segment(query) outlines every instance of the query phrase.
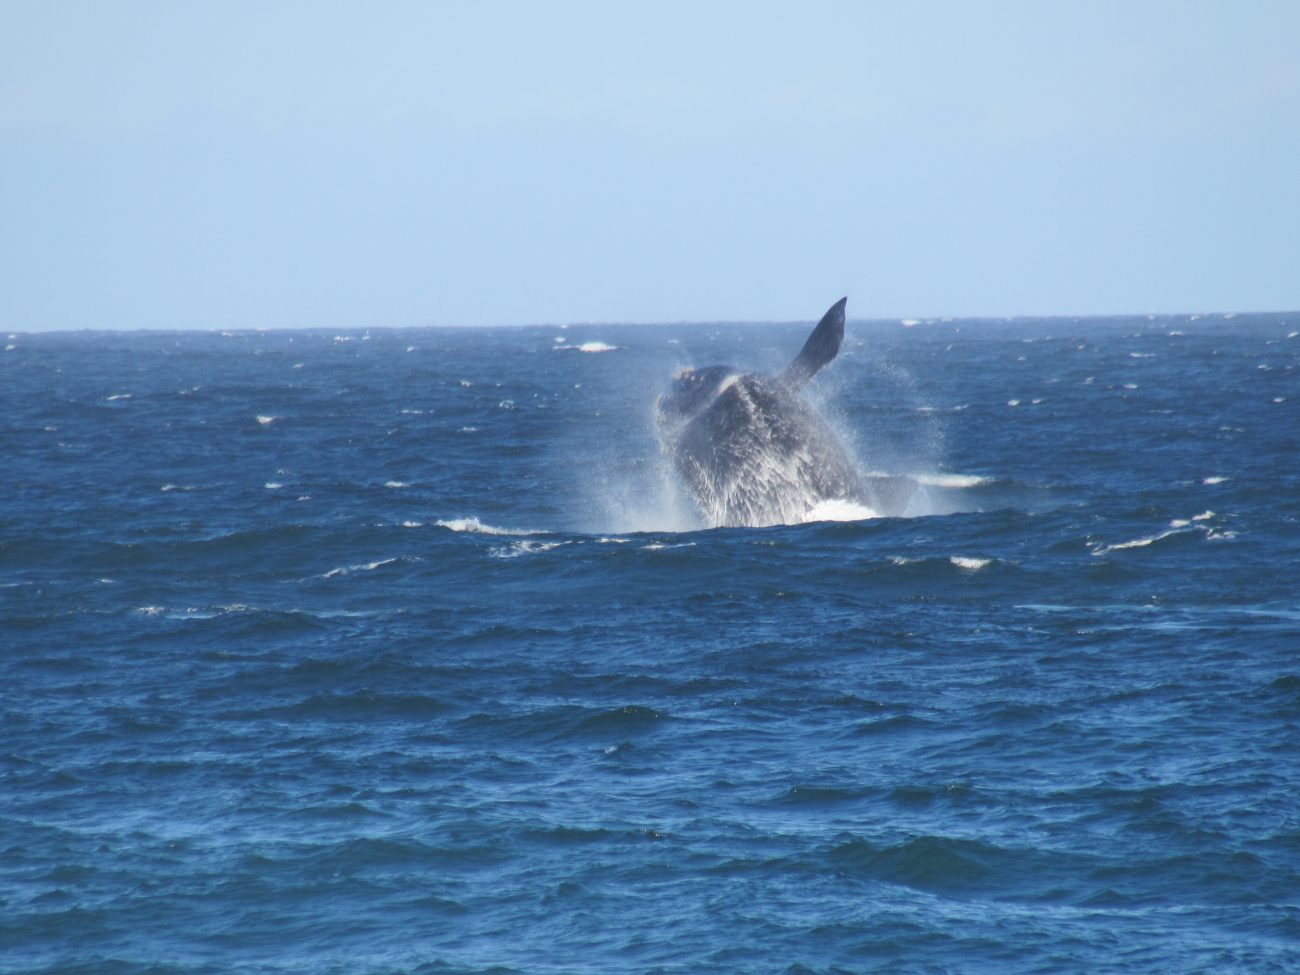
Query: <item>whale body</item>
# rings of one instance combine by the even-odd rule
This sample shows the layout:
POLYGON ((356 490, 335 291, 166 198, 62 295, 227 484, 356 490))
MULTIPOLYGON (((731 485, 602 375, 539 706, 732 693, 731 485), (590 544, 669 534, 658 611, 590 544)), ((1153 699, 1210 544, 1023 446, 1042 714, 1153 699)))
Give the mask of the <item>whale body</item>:
POLYGON ((901 514, 917 484, 909 478, 862 477, 823 418, 800 396, 800 390, 838 354, 843 338, 847 297, 828 310, 788 368, 777 377, 746 373, 724 365, 678 371, 669 390, 658 399, 656 414, 661 443, 710 526, 760 526, 804 522, 815 507, 823 502, 841 500, 866 505, 879 514, 901 514))

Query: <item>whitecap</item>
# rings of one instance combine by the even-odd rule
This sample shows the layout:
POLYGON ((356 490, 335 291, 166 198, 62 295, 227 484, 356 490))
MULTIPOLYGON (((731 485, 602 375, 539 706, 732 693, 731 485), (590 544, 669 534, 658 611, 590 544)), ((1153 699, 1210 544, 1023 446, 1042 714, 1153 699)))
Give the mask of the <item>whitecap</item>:
POLYGON ((398 480, 390 480, 385 482, 384 487, 392 489, 399 489, 409 487, 411 483, 398 480))
POLYGON ((130 400, 134 394, 128 393, 111 394, 106 398, 109 402, 121 400, 130 400))
POLYGON ((459 380, 459 385, 464 388, 469 388, 474 384, 470 381, 463 379, 459 380))
POLYGON ((821 501, 810 509, 803 518, 804 523, 821 522, 842 522, 866 520, 879 517, 879 513, 868 506, 845 499, 830 499, 821 501))
POLYGON ((285 484, 278 482, 267 482, 264 484, 264 488, 270 490, 274 490, 283 488, 285 484))
POLYGON ((541 554, 559 547, 563 542, 547 542, 527 540, 520 540, 512 542, 509 546, 497 547, 489 550, 489 555, 496 558, 503 559, 515 558, 527 555, 541 554))
POLYGON ((476 517, 467 518, 438 520, 434 523, 441 527, 457 532, 494 535, 529 535, 540 534, 540 532, 528 530, 519 530, 503 528, 486 524, 476 517))
POLYGON ((910 328, 920 324, 920 320, 910 319, 900 319, 900 324, 904 327, 910 328))
POLYGON ((957 556, 951 556, 949 559, 950 563, 961 569, 971 571, 977 571, 989 565, 992 560, 987 558, 976 558, 957 556))
POLYGON ((917 475, 916 480, 923 485, 959 489, 970 488, 990 483, 993 479, 985 476, 944 473, 927 475, 917 475))
POLYGON ((1129 357, 1137 359, 1153 358, 1156 357, 1156 353, 1151 353, 1129 352, 1129 357))
POLYGON ((1202 482, 1205 485, 1216 485, 1228 481, 1230 478, 1226 476, 1211 476, 1203 479, 1202 482))
POLYGON ((257 422, 262 425, 268 425, 280 418, 272 415, 257 415, 256 418, 257 422))
POLYGON ((1173 536, 1188 533, 1183 528, 1172 528, 1170 530, 1151 536, 1109 545, 1098 545, 1093 548, 1092 555, 1101 556, 1116 551, 1147 547, 1154 543, 1173 536))
POLYGON ((322 578, 332 578, 349 574, 356 571, 371 571, 400 561, 399 556, 372 562, 344 567, 338 567, 330 570, 323 574, 322 578))
POLYGON ((401 523, 401 527, 408 528, 417 528, 423 526, 422 522, 410 520, 406 520, 401 523))
POLYGON ((1006 405, 1010 407, 1016 407, 1020 405, 1020 400, 1016 399, 1008 400, 1006 405))
POLYGON ((674 544, 668 543, 649 543, 641 547, 646 551, 659 551, 682 548, 693 547, 697 544, 694 542, 687 542, 674 544))
POLYGON ((462 426, 458 432, 465 433, 474 433, 479 432, 479 428, 474 426, 462 426))
POLYGON ((619 347, 599 341, 588 341, 580 344, 577 348, 578 351, 586 353, 597 353, 613 351, 617 350, 619 347))

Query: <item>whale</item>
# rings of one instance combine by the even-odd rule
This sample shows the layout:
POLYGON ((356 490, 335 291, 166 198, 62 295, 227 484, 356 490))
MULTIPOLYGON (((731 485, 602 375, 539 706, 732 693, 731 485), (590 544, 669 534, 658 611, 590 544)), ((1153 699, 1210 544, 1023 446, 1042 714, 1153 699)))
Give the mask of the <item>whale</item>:
POLYGON ((863 476, 839 442, 832 429, 800 392, 837 356, 843 341, 847 296, 830 306, 787 369, 775 376, 747 372, 725 365, 680 369, 654 406, 660 444, 709 527, 757 527, 813 521, 815 508, 825 502, 844 501, 866 506, 879 515, 902 515, 918 483, 909 477, 863 476))

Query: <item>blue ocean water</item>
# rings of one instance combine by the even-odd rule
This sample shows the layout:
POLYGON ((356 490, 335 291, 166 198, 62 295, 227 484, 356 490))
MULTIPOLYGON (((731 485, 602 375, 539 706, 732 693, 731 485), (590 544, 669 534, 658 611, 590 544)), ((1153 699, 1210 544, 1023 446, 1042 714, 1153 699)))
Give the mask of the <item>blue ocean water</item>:
POLYGON ((851 322, 844 350, 807 391, 865 469, 920 477, 906 517, 706 530, 661 456, 651 420, 652 402, 677 367, 722 362, 770 372, 787 364, 812 324, 301 332, 12 334, 0 346, 0 972, 84 973, 1296 972, 1300 953, 1300 314, 1079 320, 851 322))

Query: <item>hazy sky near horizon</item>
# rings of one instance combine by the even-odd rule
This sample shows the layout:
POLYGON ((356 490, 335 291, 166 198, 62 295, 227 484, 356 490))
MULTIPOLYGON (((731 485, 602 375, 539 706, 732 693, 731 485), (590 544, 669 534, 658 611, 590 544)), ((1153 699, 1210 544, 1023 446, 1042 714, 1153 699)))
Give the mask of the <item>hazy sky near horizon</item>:
POLYGON ((712 320, 812 320, 844 293, 856 318, 1300 309, 1300 2, 1236 2, 682 2, 34 2, 0 1, 0 329, 251 327, 712 320))

